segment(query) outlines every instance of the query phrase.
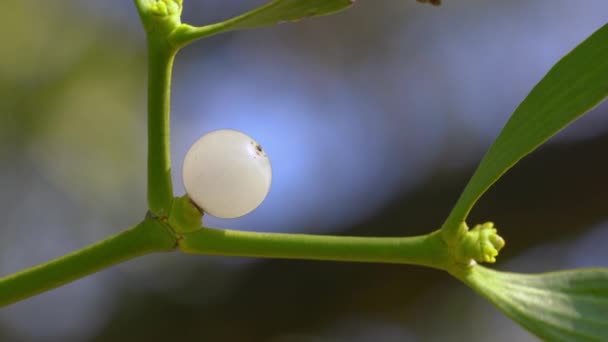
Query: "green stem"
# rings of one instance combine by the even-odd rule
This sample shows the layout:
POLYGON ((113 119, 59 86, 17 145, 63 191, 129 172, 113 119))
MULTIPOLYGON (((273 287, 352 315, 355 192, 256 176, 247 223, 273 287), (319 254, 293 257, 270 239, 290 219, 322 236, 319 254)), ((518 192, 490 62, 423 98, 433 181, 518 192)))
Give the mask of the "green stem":
POLYGON ((148 38, 148 154, 148 204, 151 211, 158 216, 167 216, 170 210, 173 197, 171 174, 170 147, 170 95, 172 68, 175 55, 177 51, 164 39, 149 33, 148 38))
POLYGON ((441 229, 443 238, 448 244, 452 246, 457 244, 459 237, 463 236, 468 231, 463 227, 467 227, 465 223, 461 217, 466 217, 469 211, 466 211, 466 213, 461 215, 460 213, 450 214, 450 215, 443 224, 441 229))
POLYGON ((179 249, 186 253, 269 258, 301 259, 364 262, 374 262, 408 264, 421 265, 446 270, 450 265, 450 258, 448 251, 438 231, 427 235, 411 237, 361 237, 327 236, 299 234, 263 233, 204 228, 192 233, 184 234, 179 244, 179 249))
POLYGON ((147 219, 126 231, 77 251, 48 262, 5 277, 0 279, 0 307, 6 306, 21 300, 60 286, 132 258, 153 252, 170 251, 175 249, 176 239, 163 224, 155 220, 147 219))
MULTIPOLYGON (((468 229, 465 221, 473 207, 473 206, 481 196, 481 194, 475 196, 472 190, 473 188, 471 182, 469 182, 458 199, 457 202, 444 222, 441 228, 443 239, 450 245, 456 245, 459 239, 467 233, 468 229)), ((485 192, 486 189, 481 193, 485 192)))

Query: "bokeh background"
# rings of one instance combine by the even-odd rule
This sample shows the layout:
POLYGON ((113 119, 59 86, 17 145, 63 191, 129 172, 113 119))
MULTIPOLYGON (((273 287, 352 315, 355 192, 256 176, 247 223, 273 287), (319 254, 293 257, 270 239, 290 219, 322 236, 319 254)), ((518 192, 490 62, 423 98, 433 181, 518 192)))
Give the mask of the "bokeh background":
MULTIPOLYGON (((441 225, 474 168, 517 104, 563 54, 608 21, 608 3, 604 0, 515 0, 511 1, 449 0, 439 9, 404 0, 358 0, 352 9, 335 16, 213 37, 183 50, 177 58, 173 91, 172 146, 176 191, 181 194, 181 161, 191 143, 204 133, 224 127, 246 131, 264 146, 273 163, 273 187, 262 207, 238 220, 205 219, 208 226, 258 231, 397 236, 424 233, 441 225)), ((0 275, 6 275, 61 255, 118 232, 140 220, 145 212, 145 39, 132 1, 3 0, 0 15, 0 248, 0 275)), ((146 256, 0 310, 0 341, 438 341, 532 341, 536 340, 463 285, 441 272, 410 266, 189 256, 174 254, 146 256)), ((496 269, 535 272, 587 266, 608 266, 608 106, 603 104, 568 128, 502 178, 473 211, 470 224, 494 220, 507 242, 496 269)), ((196 24, 212 23, 252 8, 264 1, 186 0, 184 21, 196 24)))

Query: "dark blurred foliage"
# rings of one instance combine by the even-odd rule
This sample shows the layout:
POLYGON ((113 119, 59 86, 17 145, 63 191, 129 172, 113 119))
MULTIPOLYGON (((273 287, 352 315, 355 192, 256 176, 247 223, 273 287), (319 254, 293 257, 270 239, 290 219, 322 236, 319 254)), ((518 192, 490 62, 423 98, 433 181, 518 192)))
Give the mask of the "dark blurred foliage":
MULTIPOLYGON (((175 73, 173 115, 173 149, 177 191, 181 159, 191 142, 206 131, 227 127, 242 129, 264 144, 274 164, 273 191, 263 206, 243 220, 225 221, 209 218, 207 224, 229 228, 377 236, 395 236, 425 233, 441 224, 486 149, 516 105, 556 60, 608 19, 604 0, 516 2, 449 1, 438 8, 403 0, 361 1, 344 14, 271 28, 221 35, 189 47, 178 56, 175 73)), ((129 1, 63 1, 46 2, 9 0, 2 3, 0 65, 0 204, 4 211, 0 234, 0 274, 5 275, 56 257, 117 232, 138 221, 145 213, 145 45, 135 9, 129 1)), ((149 256, 129 262, 0 311, 0 341, 157 341, 171 340, 218 341, 534 341, 532 337, 447 274, 412 266, 225 258, 170 254, 149 256)), ((508 242, 495 268, 521 272, 537 272, 584 266, 608 266, 607 240, 608 108, 603 104, 515 167, 484 196, 469 218, 469 224, 493 220, 508 242)), ((201 24, 229 17, 265 1, 186 1, 186 21, 201 24)))

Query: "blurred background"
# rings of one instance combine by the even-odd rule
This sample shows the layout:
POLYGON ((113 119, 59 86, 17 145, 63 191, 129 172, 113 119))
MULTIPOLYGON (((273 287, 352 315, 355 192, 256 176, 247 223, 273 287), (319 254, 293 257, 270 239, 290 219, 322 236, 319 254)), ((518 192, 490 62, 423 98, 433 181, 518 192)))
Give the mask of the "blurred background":
MULTIPOLYGON (((243 230, 377 236, 399 236, 425 233, 440 226, 481 157, 519 102, 560 57, 608 21, 608 3, 604 0, 563 0, 515 1, 448 0, 438 8, 403 0, 361 0, 340 15, 213 37, 185 49, 178 55, 174 74, 172 128, 172 147, 175 188, 181 196, 181 162, 189 146, 201 135, 223 127, 243 130, 262 144, 273 162, 273 185, 267 200, 254 212, 238 220, 204 219, 208 226, 243 230)), ((6 275, 61 255, 121 231, 141 219, 146 211, 145 188, 145 40, 132 0, 3 1, 0 17, 0 203, 0 276, 6 275)), ((463 285, 441 272, 410 266, 189 256, 175 253, 140 258, 0 310, 0 341, 347 341, 532 341, 536 340, 463 285)), ((568 128, 502 178, 481 200, 469 219, 470 225, 492 219, 508 242, 495 268, 521 272, 538 272, 577 267, 608 266, 608 158, 608 106, 603 104, 568 128)), ((184 22, 202 25, 233 16, 265 1, 186 0, 184 22)))

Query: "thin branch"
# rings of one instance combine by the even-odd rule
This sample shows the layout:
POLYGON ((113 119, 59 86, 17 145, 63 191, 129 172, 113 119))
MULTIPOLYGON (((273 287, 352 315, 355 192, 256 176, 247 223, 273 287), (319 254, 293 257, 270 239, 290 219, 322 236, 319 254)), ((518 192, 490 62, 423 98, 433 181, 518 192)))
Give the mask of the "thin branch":
POLYGON ((6 306, 16 302, 58 287, 101 270, 135 257, 154 252, 171 251, 175 249, 176 239, 170 231, 159 221, 152 219, 147 219, 128 230, 117 235, 51 261, 19 272, 0 279, 0 307, 6 306))
POLYGON ((453 264, 448 250, 438 231, 427 235, 411 237, 365 237, 331 236, 300 234, 262 233, 204 228, 196 232, 184 234, 178 248, 184 253, 269 258, 298 259, 342 261, 396 263, 421 265, 445 270, 453 264))

